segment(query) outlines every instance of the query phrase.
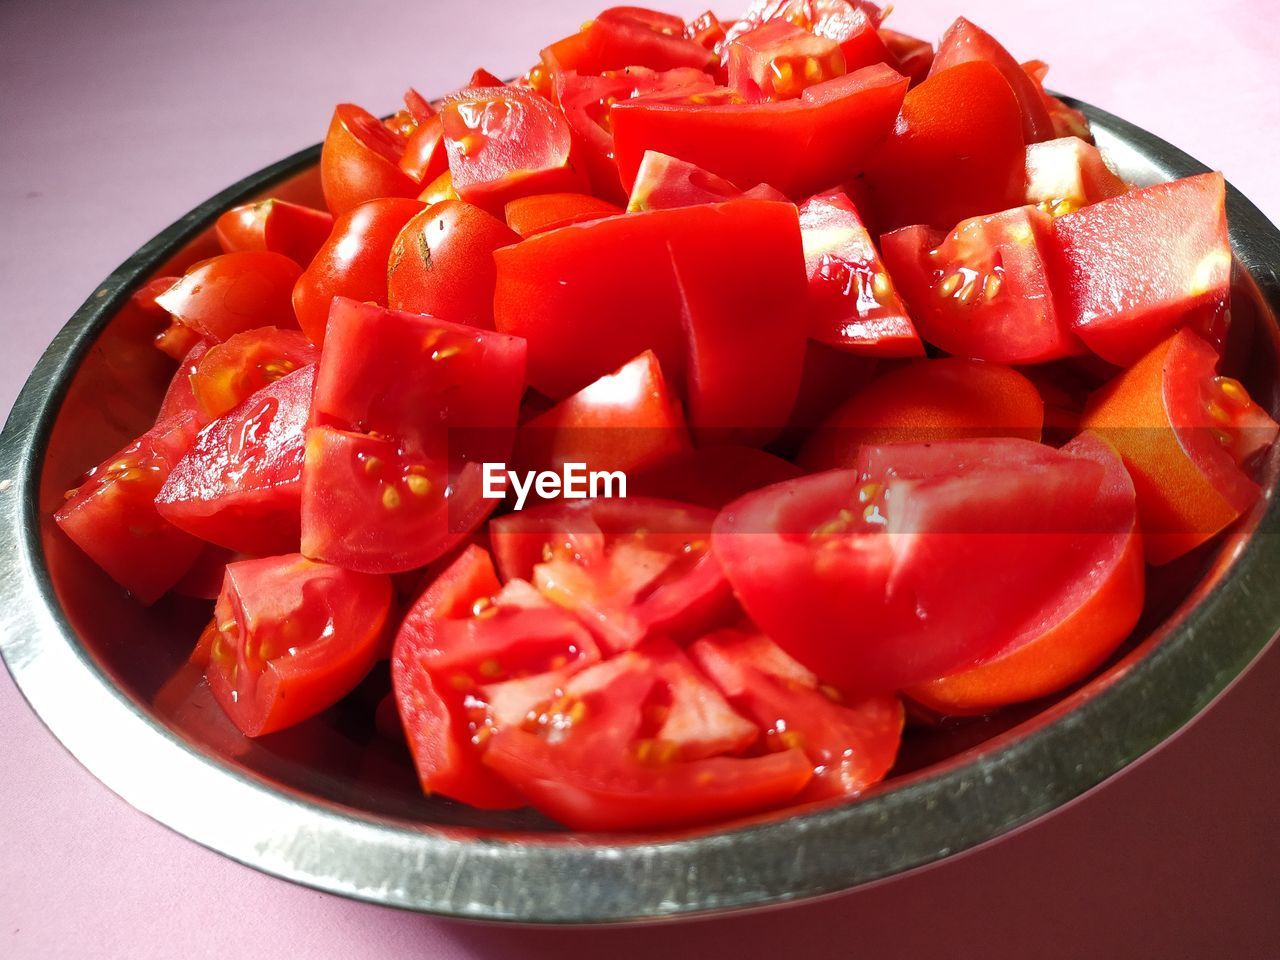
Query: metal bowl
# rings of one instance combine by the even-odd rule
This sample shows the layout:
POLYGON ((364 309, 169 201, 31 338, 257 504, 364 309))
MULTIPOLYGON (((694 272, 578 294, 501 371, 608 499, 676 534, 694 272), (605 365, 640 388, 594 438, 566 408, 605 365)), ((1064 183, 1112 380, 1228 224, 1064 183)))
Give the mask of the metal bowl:
MULTIPOLYGON (((1156 578, 1167 603, 1153 603, 1135 641, 1092 680, 1052 700, 1005 712, 999 719, 911 734, 895 777, 855 803, 779 813, 713 829, 671 835, 609 836, 570 834, 529 812, 487 814, 420 794, 405 752, 375 735, 371 714, 388 681, 377 673, 350 699, 294 730, 249 742, 230 726, 184 661, 209 605, 173 598, 143 609, 117 588, 56 530, 50 515, 78 474, 140 432, 153 416, 171 368, 150 345, 155 323, 131 308, 128 296, 140 283, 214 252, 209 228, 220 211, 266 194, 315 200, 317 148, 308 149, 250 177, 198 207, 138 251, 104 282, 58 334, 24 387, 0 439, 0 608, 3 656, 20 689, 51 731, 91 772, 138 809, 196 841, 267 873, 349 897, 463 918, 550 923, 621 922, 759 907, 836 892, 941 859, 999 836, 1069 801, 1137 759, 1189 722, 1246 669, 1280 629, 1280 511, 1275 502, 1280 451, 1263 468, 1264 499, 1222 541, 1156 578)), ((1231 241, 1238 261, 1232 306, 1236 329, 1248 333, 1244 379, 1261 403, 1280 414, 1277 378, 1280 234, 1238 191, 1228 189, 1231 241)), ((1203 172, 1207 168, 1166 143, 1104 112, 1083 105, 1100 145, 1126 178, 1144 184, 1203 172)))

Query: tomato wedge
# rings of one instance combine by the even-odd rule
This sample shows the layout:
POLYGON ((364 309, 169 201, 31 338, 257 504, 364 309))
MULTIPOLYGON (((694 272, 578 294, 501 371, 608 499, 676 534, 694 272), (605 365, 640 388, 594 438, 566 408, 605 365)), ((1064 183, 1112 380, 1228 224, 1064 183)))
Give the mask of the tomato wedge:
POLYGON ((329 211, 336 217, 367 201, 390 197, 414 197, 420 188, 414 179, 401 170, 399 165, 406 146, 404 135, 394 132, 361 107, 351 104, 340 104, 336 108, 321 151, 320 170, 322 188, 329 211))
POLYGON ((184 325, 210 340, 221 341, 245 330, 266 326, 296 327, 291 300, 293 287, 300 274, 299 266, 283 254, 261 251, 224 254, 197 263, 175 284, 156 298, 156 303, 184 325))
POLYGON ((707 48, 683 37, 683 23, 678 27, 673 25, 678 18, 657 14, 658 21, 651 12, 643 17, 604 15, 588 22, 581 31, 550 45, 540 54, 545 68, 553 72, 572 71, 582 74, 597 74, 634 67, 641 67, 662 71, 680 68, 708 69, 714 60, 707 48))
POLYGON ((209 348, 208 342, 201 338, 196 340, 189 350, 182 358, 167 388, 155 420, 157 424, 177 416, 191 415, 201 425, 208 420, 202 412, 192 386, 192 377, 197 371, 199 362, 209 348))
POLYGON ((187 380, 194 404, 204 422, 220 417, 263 388, 303 367, 315 364, 319 359, 319 352, 301 331, 265 327, 234 335, 222 343, 215 344, 195 357, 189 354, 185 362, 187 380))
POLYGON ((629 477, 628 495, 632 496, 670 500, 716 510, 749 492, 802 475, 802 470, 789 461, 754 447, 740 445, 701 446, 662 464, 629 477))
POLYGON ((1056 217, 1074 212, 1082 207, 1123 194, 1129 189, 1120 177, 1110 170, 1097 148, 1078 137, 1070 136, 1027 145, 1026 156, 1027 184, 1024 201, 1056 217))
POLYGON ((749 102, 789 100, 796 98, 808 87, 843 75, 846 71, 845 57, 838 43, 782 19, 774 19, 735 37, 725 45, 722 57, 727 67, 729 85, 743 93, 749 102))
POLYGON ((215 233, 224 252, 263 251, 279 253, 290 258, 300 266, 307 266, 328 237, 333 227, 333 216, 327 212, 276 199, 268 199, 237 207, 221 215, 215 223, 215 233))
POLYGON ((931 69, 935 53, 933 46, 929 42, 897 31, 881 28, 877 32, 879 38, 892 58, 886 60, 905 76, 910 78, 912 87, 926 79, 931 69))
POLYGON ((241 732, 250 738, 272 733, 310 718, 348 694, 376 662, 393 595, 388 577, 359 574, 293 554, 228 563, 223 588, 216 604, 206 677, 215 699, 241 732))
POLYGON ((429 184, 448 171, 448 158, 445 144, 443 123, 439 115, 433 113, 417 124, 405 143, 404 152, 399 161, 400 169, 418 184, 429 184))
POLYGON ((1251 508, 1260 495, 1260 488, 1242 469, 1275 441, 1278 426, 1250 397, 1239 381, 1216 374, 1217 355, 1211 346, 1187 328, 1177 332, 1091 397, 1081 426, 1102 434, 1120 453, 1134 481, 1148 563, 1165 564, 1206 541, 1251 508))
POLYGON ((504 214, 508 227, 522 238, 577 223, 599 219, 621 213, 621 208, 605 200, 599 199, 588 194, 568 193, 553 193, 519 198, 509 202, 505 207, 504 214))

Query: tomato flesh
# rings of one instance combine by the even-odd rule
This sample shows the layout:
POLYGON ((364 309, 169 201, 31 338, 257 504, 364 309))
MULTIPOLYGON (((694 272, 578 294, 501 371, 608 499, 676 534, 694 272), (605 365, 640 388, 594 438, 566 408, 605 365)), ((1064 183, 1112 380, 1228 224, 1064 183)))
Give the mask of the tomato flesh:
POLYGON ((221 341, 245 330, 267 326, 296 327, 291 301, 293 287, 301 271, 296 263, 282 254, 262 251, 223 254, 198 263, 170 288, 156 298, 156 303, 183 324, 209 340, 221 341))
POLYGON ((321 183, 327 208, 336 217, 369 200, 392 197, 414 197, 419 189, 417 182, 400 169, 400 161, 405 151, 405 136, 392 131, 365 110, 353 104, 340 104, 335 110, 322 149, 320 163, 321 183))
POLYGON ((198 357, 188 356, 185 362, 187 379, 196 409, 204 422, 215 419, 230 411, 254 393, 301 368, 315 364, 319 359, 319 352, 301 331, 267 327, 240 333, 201 352, 198 357))
POLYGON ((221 215, 215 223, 215 233, 224 252, 263 251, 278 253, 288 257, 300 266, 307 266, 328 237, 333 227, 333 216, 327 212, 276 199, 268 199, 235 208, 221 215))
POLYGON ((1027 184, 1024 201, 1056 217, 1071 213, 1085 206, 1123 194, 1129 189, 1122 179, 1110 170, 1096 147, 1077 137, 1072 136, 1028 144, 1026 154, 1027 184))
POLYGON ((786 100, 796 98, 808 87, 843 75, 846 71, 845 56, 836 42, 777 18, 727 42, 723 56, 727 65, 729 85, 741 91, 749 102, 786 100))
POLYGON ((552 193, 514 199, 505 206, 504 214, 508 227, 522 238, 577 223, 595 220, 621 213, 621 208, 609 202, 586 194, 568 193, 552 193))

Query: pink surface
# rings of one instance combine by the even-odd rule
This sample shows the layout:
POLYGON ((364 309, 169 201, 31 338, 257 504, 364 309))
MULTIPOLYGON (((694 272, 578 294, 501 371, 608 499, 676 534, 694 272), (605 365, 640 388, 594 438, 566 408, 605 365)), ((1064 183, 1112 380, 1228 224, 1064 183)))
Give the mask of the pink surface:
MULTIPOLYGON (((519 931, 445 922, 344 901, 263 876, 194 845, 137 814, 80 768, 41 727, 5 674, 0 680, 0 957, 332 957, 537 958, 954 956, 1065 958, 1275 957, 1280 935, 1280 837, 1273 811, 1280 788, 1280 651, 1273 651, 1191 729, 1145 762, 1052 818, 945 865, 815 906, 675 927, 603 931, 519 931)), ((334 102, 349 100, 386 111, 408 83, 435 94, 458 84, 478 65, 508 76, 528 66, 540 42, 575 28, 600 2, 348 2, 168 4, 10 0, 0 6, 0 225, 0 288, 4 293, 4 350, 0 354, 0 408, 6 410, 46 342, 105 274, 178 215, 240 177, 321 137, 334 102)), ((1041 2, 902 0, 889 25, 935 38, 961 12, 996 33, 1017 56, 1051 61, 1051 85, 1133 120, 1218 168, 1273 218, 1280 216, 1280 180, 1275 177, 1280 10, 1272 0, 1177 0, 1160 6, 1103 0, 1041 2)), ((701 3, 680 2, 679 12, 697 13, 701 3)))

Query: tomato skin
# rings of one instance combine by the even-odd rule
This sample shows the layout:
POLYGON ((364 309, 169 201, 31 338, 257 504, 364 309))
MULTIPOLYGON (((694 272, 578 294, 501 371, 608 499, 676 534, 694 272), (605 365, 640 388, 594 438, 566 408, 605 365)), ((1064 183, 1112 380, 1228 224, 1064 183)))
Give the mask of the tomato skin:
POLYGON ((388 261, 394 241, 406 224, 426 207, 419 200, 395 198, 375 200, 359 205, 336 219, 332 234, 299 278, 292 292, 292 305, 299 324, 312 343, 322 346, 332 300, 337 295, 384 305, 387 301, 387 277, 388 261))
POLYGON ((719 58, 722 45, 726 38, 725 27, 714 13, 708 9, 687 23, 684 30, 684 36, 705 48, 719 58))
POLYGON ((154 602, 179 580, 195 562, 203 547, 200 541, 166 521, 156 510, 154 497, 195 436, 197 424, 188 414, 158 423, 146 433, 90 471, 88 478, 75 489, 53 516, 61 530, 118 583, 145 605, 154 602))
POLYGON ((266 327, 241 333, 186 358, 184 364, 194 409, 204 423, 217 418, 228 412, 257 391, 291 373, 319 361, 319 352, 300 331, 266 327))
POLYGON ((1232 259, 1225 214, 1225 181, 1220 173, 1209 173, 1141 189, 1097 203, 1054 221, 1058 275, 1069 319, 1078 335, 1092 351, 1115 365, 1130 366, 1178 326, 1190 323, 1213 336, 1221 324, 1229 292, 1232 259))
POLYGON ((874 216, 882 231, 920 222, 947 230, 963 219, 1014 207, 1022 198, 1025 175, 1025 150, 1018 104, 1006 80, 992 64, 973 60, 933 74, 906 94, 897 123, 865 178, 875 203, 874 216))
POLYGON ((290 297, 301 271, 298 265, 282 254, 263 251, 222 254, 196 264, 175 284, 156 298, 156 303, 183 324, 209 340, 222 341, 241 331, 263 326, 296 327, 290 297))
POLYGON ((493 329, 493 291, 496 278, 493 250, 518 242, 520 238, 499 220, 479 208, 463 202, 445 200, 424 210, 408 221, 392 245, 387 273, 387 305, 393 309, 425 314, 489 330, 493 329))
POLYGON ((1110 542, 1100 552, 1093 576, 1082 585, 1068 589, 1046 619, 1025 631, 996 656, 973 668, 906 691, 913 699, 943 714, 982 714, 1007 704, 1044 697, 1084 678, 1099 666, 1133 630, 1142 612, 1144 600, 1143 540, 1139 533, 1134 484, 1116 450, 1096 433, 1083 433, 1066 446, 1064 451, 1100 461, 1106 470, 1103 480, 1107 515, 1098 518, 1098 528, 1108 533, 1110 542))
POLYGON ((1117 448, 1133 478, 1148 564, 1165 564, 1207 541, 1253 506, 1261 491, 1239 466, 1275 442, 1277 424, 1250 400, 1240 384, 1214 376, 1218 358, 1212 347, 1188 329, 1179 330, 1090 398, 1081 428, 1096 431, 1117 448))
POLYGON ((155 498, 156 509, 168 522, 208 542, 257 556, 293 551, 298 548, 301 478, 305 429, 310 411, 316 368, 309 365, 259 390, 225 415, 207 425, 195 439, 189 451, 174 466, 155 498))
POLYGON ((1056 138, 1075 137, 1090 143, 1093 141, 1088 121, 1083 112, 1069 107, 1061 100, 1047 93, 1044 89, 1043 83, 1049 69, 1048 65, 1042 61, 1034 60, 1022 63, 1022 69, 1032 81, 1039 92, 1050 117, 1056 138))
POLYGON ((907 80, 885 65, 877 65, 810 87, 799 98, 779 103, 705 105, 696 103, 618 102, 611 110, 616 154, 623 187, 631 189, 645 151, 654 150, 682 159, 725 178, 744 190, 765 182, 792 198, 801 198, 835 185, 861 170, 890 133, 906 92, 907 80))
POLYGON ((320 164, 321 182, 326 204, 333 215, 337 217, 370 200, 392 197, 414 197, 420 189, 416 181, 400 169, 399 162, 405 150, 405 138, 391 132, 376 118, 363 109, 353 104, 340 104, 336 108, 322 148, 320 164))
POLYGON ((587 194, 571 193, 551 193, 519 198, 508 202, 504 209, 504 216, 508 227, 522 239, 540 233, 577 223, 595 220, 622 213, 622 209, 614 204, 587 194))
POLYGON ((942 440, 1009 436, 1039 442, 1044 420, 1044 403, 1034 383, 1010 367, 959 358, 939 358, 912 362, 882 374, 831 413, 807 442, 798 460, 811 472, 854 466, 862 445, 894 443, 924 443, 942 440))
POLYGON ((220 216, 215 224, 215 233, 224 252, 266 251, 283 254, 301 266, 306 266, 327 239, 333 227, 333 216, 328 213, 278 199, 269 199, 233 208, 220 216))
POLYGON ((800 390, 790 416, 786 433, 787 438, 792 441, 810 432, 837 407, 873 378, 882 362, 873 357, 858 356, 811 339, 806 348, 800 390))
POLYGON ((1028 206, 963 221, 943 239, 923 226, 904 228, 882 237, 881 245, 886 264, 917 322, 922 338, 951 354, 1006 364, 1035 364, 1085 352, 1057 303, 1051 218, 1041 210, 1028 206))
POLYGON ((419 123, 407 140, 404 152, 399 161, 400 169, 418 184, 428 184, 448 171, 448 160, 445 148, 443 126, 440 117, 434 113, 419 123))
POLYGON ((807 199, 799 209, 808 280, 808 304, 811 338, 858 354, 888 357, 923 357, 924 346, 853 203, 843 191, 834 190, 807 199))
POLYGON ((354 688, 376 662, 392 598, 390 579, 351 572, 293 554, 229 563, 215 612, 214 635, 206 675, 211 692, 226 714, 246 736, 258 737, 296 724, 331 706, 354 688))
POLYGON ((1056 135, 1039 87, 1027 74, 1016 60, 990 35, 961 16, 948 29, 941 39, 930 69, 931 76, 961 63, 984 60, 996 67, 1009 84, 1018 102, 1025 142, 1029 144, 1051 139, 1056 135))
POLYGON ((900 32, 882 28, 878 32, 879 37, 893 58, 890 63, 895 64, 899 72, 910 78, 913 87, 929 76, 935 53, 931 43, 900 32))
POLYGON ((708 69, 714 60, 707 49, 683 36, 683 22, 679 28, 624 16, 601 16, 588 23, 583 30, 548 46, 541 53, 543 65, 552 72, 573 71, 582 74, 598 74, 630 67, 641 67, 662 71, 680 68, 708 69))

